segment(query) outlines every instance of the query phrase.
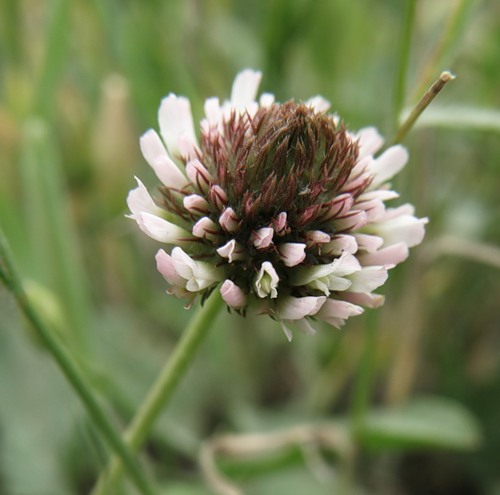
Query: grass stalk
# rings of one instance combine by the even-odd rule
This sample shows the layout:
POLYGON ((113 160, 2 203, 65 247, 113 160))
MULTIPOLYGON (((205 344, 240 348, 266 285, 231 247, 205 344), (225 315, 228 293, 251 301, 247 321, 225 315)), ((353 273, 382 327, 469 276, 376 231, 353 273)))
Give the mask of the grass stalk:
POLYGON ((396 72, 396 77, 394 87, 394 117, 393 119, 396 129, 399 123, 399 118, 405 102, 407 82, 407 75, 409 64, 411 48, 411 44, 414 28, 414 23, 416 7, 416 0, 407 0, 405 17, 400 38, 400 47, 398 61, 398 69, 396 72))
POLYGON ((40 338, 81 400, 90 417, 110 447, 121 460, 126 473, 142 495, 154 495, 155 491, 152 485, 145 476, 131 453, 110 421, 99 404, 87 380, 78 367, 75 360, 55 335, 46 325, 29 300, 24 289, 23 284, 7 242, 2 230, 0 228, 0 259, 2 278, 6 283, 7 288, 11 291, 23 313, 31 323, 40 338))

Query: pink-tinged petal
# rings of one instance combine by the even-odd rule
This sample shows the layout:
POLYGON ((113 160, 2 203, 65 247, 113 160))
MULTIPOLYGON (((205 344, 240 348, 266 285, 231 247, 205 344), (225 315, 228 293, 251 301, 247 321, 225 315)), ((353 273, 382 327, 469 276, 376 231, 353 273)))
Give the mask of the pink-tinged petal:
POLYGON ((377 308, 383 305, 385 301, 385 297, 383 295, 368 293, 360 293, 344 292, 342 295, 343 299, 356 305, 359 305, 370 308, 377 308))
POLYGON ((415 207, 411 204, 407 203, 400 206, 393 208, 388 208, 384 217, 384 220, 387 220, 407 215, 411 216, 415 214, 415 207))
POLYGON ((363 202, 372 200, 377 199, 382 201, 386 201, 398 198, 399 194, 395 191, 390 190, 386 189, 376 189, 376 190, 364 192, 357 198, 357 202, 363 202))
POLYGON ((343 193, 336 197, 334 201, 327 207, 328 209, 323 213, 323 217, 325 220, 332 219, 346 215, 354 204, 354 200, 353 196, 349 193, 343 193))
POLYGON ((186 166, 186 172, 189 179, 193 184, 197 186, 199 190, 205 193, 208 191, 210 185, 213 181, 211 176, 208 171, 201 163, 198 159, 193 159, 188 162, 186 166))
POLYGON ((335 260, 332 264, 332 269, 331 273, 336 276, 343 277, 359 271, 361 267, 356 257, 348 252, 343 252, 341 256, 335 260))
POLYGON ((385 204, 381 200, 377 199, 373 199, 361 202, 357 201, 354 208, 365 211, 367 215, 367 223, 376 222, 384 218, 385 212, 386 211, 385 204))
POLYGON ((171 244, 178 244, 192 237, 190 233, 182 228, 170 222, 152 214, 145 212, 135 214, 135 218, 140 229, 150 237, 160 242, 171 244))
POLYGON ((184 175, 177 167, 173 161, 168 157, 161 157, 152 166, 159 180, 167 187, 173 189, 182 190, 189 184, 189 180, 184 175))
POLYGON ((279 277, 276 271, 271 263, 267 261, 262 263, 261 267, 254 280, 254 287, 258 297, 263 298, 270 296, 272 298, 277 298, 278 295, 277 288, 279 281, 279 277))
POLYGON ((363 313, 363 308, 357 306, 345 301, 328 298, 323 304, 317 314, 319 318, 330 317, 338 317, 344 319, 346 319, 350 317, 359 315, 363 313))
POLYGON ((205 113, 207 121, 210 126, 215 126, 219 124, 222 118, 222 113, 218 97, 213 97, 206 100, 204 106, 205 113))
POLYGON ((171 257, 174 267, 179 276, 187 280, 193 276, 193 272, 196 268, 196 261, 194 260, 186 253, 180 248, 177 247, 173 249, 171 257))
POLYGON ((322 231, 318 230, 312 230, 305 233, 305 237, 308 248, 309 247, 319 244, 324 244, 329 243, 331 239, 330 235, 322 231))
POLYGON ((358 174, 355 174, 354 168, 353 171, 350 176, 350 177, 342 187, 340 191, 344 193, 347 192, 356 195, 367 186, 371 182, 372 178, 371 174, 367 172, 363 172, 358 174))
POLYGON ((354 236, 345 234, 346 235, 339 235, 333 236, 331 241, 325 245, 321 246, 321 253, 328 255, 333 255, 340 256, 344 251, 352 254, 356 253, 358 249, 358 245, 354 236))
POLYGON ((241 288, 231 281, 230 279, 225 280, 220 289, 221 296, 227 305, 234 309, 239 309, 245 306, 247 302, 247 297, 241 288))
POLYGON ((218 185, 213 185, 208 192, 208 196, 213 205, 218 209, 221 210, 227 205, 228 199, 224 189, 218 185))
POLYGON ((229 263, 231 263, 235 260, 243 259, 245 256, 244 250, 242 245, 236 241, 237 240, 232 239, 222 246, 216 250, 219 255, 224 258, 228 259, 229 263))
POLYGON ((265 108, 270 106, 274 103, 275 99, 274 95, 270 93, 263 93, 260 98, 259 103, 261 107, 265 108))
POLYGON ((371 292, 384 284, 388 277, 387 269, 382 266, 367 266, 358 271, 348 276, 352 283, 349 292, 360 293, 366 292, 367 293, 371 292))
POLYGON ((182 189, 190 183, 186 177, 172 160, 169 156, 159 136, 154 130, 150 129, 140 138, 140 146, 142 154, 148 163, 153 169, 159 180, 167 187, 175 189, 182 189))
POLYGON ((282 320, 298 320, 310 315, 316 314, 320 309, 327 298, 323 296, 317 297, 310 296, 306 297, 297 297, 285 296, 279 298, 276 304, 276 310, 278 317, 282 320))
POLYGON ((158 117, 161 135, 165 143, 170 154, 175 157, 178 157, 180 153, 178 144, 181 137, 188 140, 194 146, 196 146, 196 140, 190 103, 188 99, 184 97, 179 97, 173 94, 170 94, 162 100, 159 111, 158 117))
POLYGON ((194 260, 179 247, 175 247, 172 252, 171 256, 173 265, 179 275, 186 280, 186 289, 191 292, 197 292, 206 288, 222 280, 223 276, 223 272, 220 268, 216 267, 211 263, 203 262, 194 260))
POLYGON ((403 242, 401 242, 387 247, 375 252, 358 255, 358 259, 363 266, 374 265, 381 265, 387 268, 390 268, 406 260, 409 254, 408 246, 403 242))
POLYGON ((237 217, 235 212, 231 207, 227 207, 223 212, 219 218, 219 223, 224 230, 230 233, 236 233, 239 229, 240 224, 237 217))
POLYGON ((131 218, 135 218, 138 213, 145 212, 149 213, 153 215, 160 215, 163 210, 155 204, 149 193, 146 188, 140 180, 136 176, 135 178, 139 187, 132 190, 128 193, 127 200, 127 204, 129 208, 132 213, 131 218))
POLYGON ((419 219, 411 215, 402 215, 381 222, 370 227, 377 234, 384 239, 384 245, 387 246, 403 242, 409 247, 415 246, 421 243, 425 234, 425 225, 428 221, 427 217, 419 219))
POLYGON ((196 237, 209 240, 214 241, 218 240, 220 233, 220 229, 218 225, 212 220, 208 217, 203 217, 194 224, 192 230, 192 234, 196 237))
POLYGON ((382 246, 384 242, 383 238, 374 235, 357 233, 354 236, 357 242, 358 246, 360 250, 369 252, 373 252, 377 250, 382 246))
POLYGON ((206 118, 200 120, 200 128, 202 136, 210 136, 219 131, 217 130, 216 130, 215 126, 211 126, 206 118))
POLYGON ((338 231, 349 231, 358 229, 364 226, 368 221, 368 217, 366 212, 361 210, 353 210, 342 218, 337 218, 333 221, 335 226, 338 231))
POLYGON ((287 226, 287 213, 285 212, 280 212, 272 221, 273 229, 277 235, 281 236, 286 234, 287 226))
POLYGON ((274 232, 273 228, 267 227, 263 227, 251 233, 251 239, 254 245, 258 249, 264 249, 270 246, 273 238, 274 232))
POLYGON ((197 142, 193 141, 191 137, 185 134, 179 136, 177 141, 178 149, 178 153, 181 158, 189 160, 194 159, 198 156, 198 151, 197 142))
POLYGON ((255 100, 262 75, 262 73, 260 72, 247 69, 239 73, 236 77, 232 86, 231 99, 231 104, 239 109, 243 109, 256 101, 255 100))
POLYGON ((380 149, 384 143, 384 139, 383 138, 374 127, 368 127, 360 130, 356 133, 355 138, 359 140, 359 153, 358 160, 360 160, 364 157, 368 155, 372 155, 380 149))
POLYGON ((355 238, 351 235, 345 234, 342 234, 333 236, 330 242, 321 246, 321 254, 339 256, 345 251, 351 254, 356 253, 358 249, 358 245, 355 238))
POLYGON ((389 148, 372 163, 372 166, 370 172, 374 175, 370 188, 374 189, 384 183, 398 173, 407 163, 409 156, 408 152, 402 145, 396 145, 389 148))
POLYGON ((297 265, 301 263, 305 259, 306 255, 305 251, 306 245, 301 243, 283 243, 278 246, 278 250, 280 258, 287 267, 292 267, 297 265))
POLYGON ((156 259, 157 269, 160 273, 165 279, 170 284, 178 287, 185 288, 186 280, 180 276, 174 268, 174 264, 170 255, 166 253, 163 249, 160 249, 156 255, 156 259))
MULTIPOLYGON (((368 155, 358 159, 358 160, 352 169, 347 181, 347 185, 359 180, 361 176, 366 174, 369 178, 368 170, 369 170, 374 159, 372 155, 368 155)), ((349 190, 349 187, 344 186, 341 190, 349 190)))
POLYGON ((316 96, 309 99, 305 102, 306 106, 310 107, 318 113, 324 113, 328 111, 331 106, 330 102, 324 98, 320 96, 316 96))
POLYGON ((183 197, 183 205, 190 213, 195 214, 206 215, 209 211, 209 205, 207 201, 200 195, 193 194, 183 197))
POLYGON ((322 306, 316 315, 318 319, 325 321, 334 327, 339 328, 344 325, 346 319, 352 316, 356 316, 360 314, 364 311, 362 307, 356 305, 349 302, 332 299, 327 299, 322 306))

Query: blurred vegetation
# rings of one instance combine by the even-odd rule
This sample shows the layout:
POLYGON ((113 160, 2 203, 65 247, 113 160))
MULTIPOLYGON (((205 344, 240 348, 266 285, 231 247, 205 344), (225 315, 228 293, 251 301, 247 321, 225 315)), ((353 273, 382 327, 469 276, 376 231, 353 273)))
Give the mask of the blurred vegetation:
MULTIPOLYGON (((327 465, 299 450, 248 462, 227 455, 219 467, 250 494, 343 493, 491 495, 500 493, 500 314, 499 310, 500 228, 499 178, 500 164, 500 3, 493 0, 348 1, 277 0, 246 2, 242 0, 133 1, 3 0, 0 6, 0 217, 35 306, 80 362, 119 428, 126 426, 190 317, 180 302, 164 294, 165 283, 155 270, 154 254, 159 247, 124 217, 126 192, 134 186, 134 173, 153 186, 156 180, 138 151, 138 136, 154 126, 160 99, 169 92, 190 96, 196 120, 207 96, 227 97, 234 75, 245 66, 264 70, 262 89, 275 93, 280 101, 323 94, 352 129, 374 124, 390 139, 401 106, 410 107, 443 68, 458 74, 407 139, 412 160, 395 185, 403 198, 416 204, 418 215, 430 217, 426 240, 382 288, 388 299, 383 309, 350 320, 342 332, 323 327, 314 338, 299 334, 289 345, 274 322, 222 314, 167 411, 163 415, 141 457, 170 495, 207 494, 196 460, 202 442, 216 434, 284 431, 292 425, 321 422, 344 425, 354 402, 370 402, 357 438, 357 454, 346 462, 329 449, 323 452, 327 465), (410 45, 409 58, 404 55, 405 38, 410 45)), ((5 289, 0 288, 0 493, 8 495, 88 494, 109 455, 93 425, 5 289)))

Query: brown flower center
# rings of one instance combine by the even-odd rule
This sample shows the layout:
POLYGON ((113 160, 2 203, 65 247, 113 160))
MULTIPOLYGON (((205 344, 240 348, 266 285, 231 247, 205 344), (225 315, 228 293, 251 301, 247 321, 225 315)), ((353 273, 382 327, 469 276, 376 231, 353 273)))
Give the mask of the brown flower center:
POLYGON ((348 135, 343 126, 336 126, 332 118, 317 112, 308 106, 291 101, 259 109, 253 117, 232 115, 224 124, 223 135, 216 133, 204 135, 201 142, 202 160, 212 175, 226 192, 231 206, 250 228, 268 224, 271 219, 281 212, 286 212, 289 226, 294 231, 320 227, 322 212, 327 211, 341 188, 345 183, 358 157, 358 146, 348 135))

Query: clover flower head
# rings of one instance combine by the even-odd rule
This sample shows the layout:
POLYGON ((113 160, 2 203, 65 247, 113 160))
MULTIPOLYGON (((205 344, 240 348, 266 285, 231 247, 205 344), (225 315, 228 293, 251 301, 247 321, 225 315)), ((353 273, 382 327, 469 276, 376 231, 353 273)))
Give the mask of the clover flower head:
POLYGON ((327 113, 331 105, 319 95, 304 102, 276 103, 273 95, 266 93, 255 100, 262 73, 245 69, 235 78, 230 99, 221 103, 217 98, 206 99, 198 140, 188 98, 171 94, 162 100, 159 112, 160 137, 154 130, 147 131, 140 140, 142 153, 162 184, 155 200, 141 182, 129 194, 127 200, 131 215, 142 231, 157 241, 174 247, 170 253, 161 248, 156 257, 158 269, 170 286, 168 292, 192 304, 199 296, 202 301, 217 287, 227 306, 242 315, 250 311, 268 315, 281 323, 287 337, 291 339, 291 323, 309 333, 315 332, 311 322, 321 320, 340 328, 349 317, 361 314, 364 308, 383 305, 383 296, 372 293, 386 281, 388 270, 406 259, 409 248, 422 242, 426 220, 416 218, 411 204, 390 208, 385 203, 399 196, 387 182, 403 168, 409 158, 406 149, 396 144, 375 157, 384 141, 375 128, 367 127, 355 133, 348 131, 337 116, 327 113))

